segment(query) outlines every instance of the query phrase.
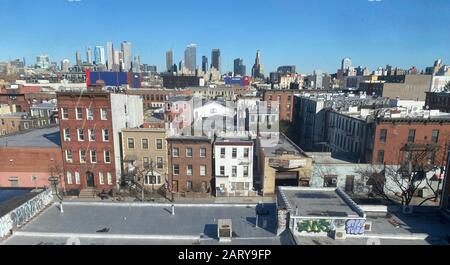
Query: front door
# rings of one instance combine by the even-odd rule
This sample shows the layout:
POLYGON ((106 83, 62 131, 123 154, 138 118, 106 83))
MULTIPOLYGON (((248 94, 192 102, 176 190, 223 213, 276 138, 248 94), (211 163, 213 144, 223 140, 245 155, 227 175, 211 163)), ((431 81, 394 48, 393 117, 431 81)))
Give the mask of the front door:
POLYGON ((91 172, 86 172, 87 187, 95 187, 94 178, 94 174, 91 172))

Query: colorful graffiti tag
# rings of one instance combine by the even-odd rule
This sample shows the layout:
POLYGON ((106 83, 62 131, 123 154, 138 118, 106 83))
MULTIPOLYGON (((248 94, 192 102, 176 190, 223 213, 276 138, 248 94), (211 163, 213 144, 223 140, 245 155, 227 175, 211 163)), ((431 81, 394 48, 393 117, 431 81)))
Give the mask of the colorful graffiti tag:
POLYGON ((359 234, 359 235, 364 233, 364 228, 365 220, 363 219, 351 219, 346 221, 346 225, 345 226, 347 235, 348 234, 359 234))
POLYGON ((317 233, 324 232, 329 232, 331 229, 331 220, 319 219, 321 220, 302 220, 298 221, 297 226, 298 233, 299 232, 317 233))

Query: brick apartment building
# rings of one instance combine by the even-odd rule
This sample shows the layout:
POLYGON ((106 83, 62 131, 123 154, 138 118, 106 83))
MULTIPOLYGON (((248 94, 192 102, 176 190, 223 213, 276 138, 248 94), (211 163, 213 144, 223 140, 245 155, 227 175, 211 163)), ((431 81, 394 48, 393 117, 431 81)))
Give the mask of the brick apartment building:
POLYGON ((450 115, 440 117, 420 118, 411 118, 407 117, 401 118, 378 118, 373 124, 371 131, 374 135, 369 140, 367 152, 372 155, 368 158, 368 162, 377 163, 396 164, 400 164, 409 153, 414 152, 423 152, 423 159, 428 161, 429 164, 440 166, 445 166, 447 152, 447 148, 450 142, 450 115), (369 150, 373 145, 373 151, 369 150))
POLYGON ((293 120, 294 102, 294 94, 295 90, 264 90, 263 93, 263 100, 267 102, 278 102, 279 106, 279 117, 280 121, 287 121, 291 122, 293 120))
POLYGON ((129 177, 137 181, 137 177, 144 177, 143 181, 145 186, 157 189, 162 186, 167 178, 167 152, 166 133, 164 128, 136 128, 134 129, 122 129, 122 157, 124 173, 128 173, 129 177), (139 173, 145 173, 145 176, 138 176, 139 173))
POLYGON ((187 90, 177 91, 165 89, 156 89, 142 88, 140 89, 130 89, 125 92, 129 95, 135 95, 142 96, 144 109, 152 109, 163 108, 167 99, 171 96, 182 94, 186 95, 190 95, 191 91, 187 90))
POLYGON ((62 143, 61 147, 63 156, 67 190, 74 189, 81 190, 87 188, 100 190, 104 189, 109 190, 120 183, 121 175, 120 133, 123 128, 131 128, 139 126, 143 121, 142 101, 139 97, 112 93, 98 89, 87 89, 89 90, 61 92, 57 93, 60 124, 60 131, 62 143))
POLYGON ((62 159, 60 145, 59 126, 52 127, 31 130, 24 133, 19 133, 11 135, 0 137, 0 187, 20 187, 25 188, 50 186, 48 178, 52 175, 60 178, 60 187, 63 187, 64 180, 62 159))
POLYGON ((189 196, 189 193, 196 194, 210 194, 213 186, 212 147, 211 141, 207 137, 189 136, 178 136, 167 138, 168 154, 168 179, 171 184, 171 188, 172 192, 181 195, 189 196))

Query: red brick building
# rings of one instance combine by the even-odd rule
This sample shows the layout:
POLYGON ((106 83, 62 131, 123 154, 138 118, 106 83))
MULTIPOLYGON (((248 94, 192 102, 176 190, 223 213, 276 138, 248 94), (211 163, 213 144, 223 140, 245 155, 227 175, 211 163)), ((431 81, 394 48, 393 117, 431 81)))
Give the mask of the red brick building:
POLYGON ((409 117, 401 118, 381 118, 375 120, 372 132, 373 134, 372 141, 369 141, 368 147, 368 151, 371 155, 367 162, 378 163, 385 163, 389 165, 400 164, 410 153, 423 153, 423 161, 434 165, 443 166, 445 165, 447 150, 450 140, 450 116, 445 117, 435 117, 425 118, 421 117, 413 118, 409 117))
POLYGON ((63 187, 64 183, 63 165, 60 146, 60 141, 59 126, 41 129, 36 129, 23 133, 0 137, 0 187, 42 187, 51 185, 48 179, 52 175, 60 179, 59 188, 63 187))
POLYGON ((264 90, 263 93, 263 100, 269 103, 270 102, 278 102, 279 106, 279 117, 280 121, 287 121, 291 122, 293 118, 294 102, 294 91, 296 90, 264 90))
POLYGON ((206 137, 186 136, 178 136, 176 137, 170 137, 167 139, 168 151, 168 174, 172 192, 187 196, 189 193, 210 194, 213 186, 212 147, 210 140, 206 137))
POLYGON ((76 189, 94 188, 99 189, 112 189, 116 183, 116 166, 121 166, 115 164, 114 141, 110 93, 101 91, 87 91, 83 93, 69 92, 61 92, 57 94, 58 106, 60 121, 60 131, 62 155, 63 156, 67 190, 76 189))
POLYGON ((7 93, 0 93, 0 104, 6 104, 10 106, 12 105, 16 105, 16 111, 19 112, 29 112, 30 110, 30 103, 28 99, 26 98, 25 94, 7 93))
POLYGON ((172 89, 150 89, 143 88, 139 89, 133 89, 127 90, 127 94, 131 95, 135 95, 142 96, 144 109, 152 109, 165 107, 164 106, 165 101, 171 96, 180 95, 191 95, 193 91, 187 90, 176 91, 172 89))

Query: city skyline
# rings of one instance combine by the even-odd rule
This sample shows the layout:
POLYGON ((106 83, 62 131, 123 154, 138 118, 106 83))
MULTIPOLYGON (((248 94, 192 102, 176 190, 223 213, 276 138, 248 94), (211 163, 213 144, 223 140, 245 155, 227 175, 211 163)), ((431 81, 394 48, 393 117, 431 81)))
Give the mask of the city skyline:
MULTIPOLYGON (((56 12, 68 21, 62 25, 55 25, 52 16, 45 16, 49 11, 39 4, 31 1, 25 4, 17 1, 5 0, 0 5, 2 9, 21 10, 25 15, 32 12, 42 14, 37 21, 27 17, 10 25, 3 35, 0 45, 0 61, 24 57, 29 62, 34 62, 36 57, 47 53, 52 61, 57 62, 68 58, 73 65, 75 61, 74 53, 86 47, 105 46, 108 41, 118 44, 126 40, 133 43, 133 54, 141 54, 141 62, 157 66, 160 69, 165 69, 165 53, 168 49, 173 51, 174 62, 182 61, 184 48, 190 43, 197 43, 197 67, 201 69, 201 55, 210 55, 213 48, 221 49, 222 72, 232 71, 234 58, 243 58, 244 62, 253 62, 256 50, 261 50, 261 62, 265 67, 266 74, 275 70, 279 65, 296 65, 299 73, 312 73, 316 68, 332 74, 340 68, 340 61, 346 57, 351 58, 355 67, 359 65, 366 66, 371 70, 387 64, 404 68, 415 66, 420 69, 430 66, 435 59, 440 58, 445 62, 450 61, 450 51, 447 47, 450 40, 450 30, 444 23, 450 16, 450 3, 444 0, 428 1, 378 1, 353 0, 346 4, 324 1, 304 2, 288 1, 272 1, 261 3, 254 1, 239 2, 242 10, 255 9, 246 19, 245 27, 233 27, 234 23, 241 25, 241 21, 233 21, 243 15, 238 12, 225 21, 213 24, 196 22, 195 14, 205 13, 207 17, 226 15, 226 9, 205 5, 205 0, 189 4, 175 1, 176 4, 154 3, 155 7, 150 10, 145 8, 136 9, 132 15, 135 20, 127 20, 128 14, 123 14, 124 18, 117 22, 99 23, 95 17, 87 16, 81 21, 73 19, 81 14, 102 10, 110 13, 119 12, 120 0, 112 0, 110 5, 104 6, 101 1, 92 1, 70 2, 63 0, 50 0, 54 6, 52 14, 56 12), (256 27, 257 23, 266 21, 265 12, 270 12, 275 16, 283 19, 276 19, 263 28, 256 27), (268 33, 287 23, 293 31, 277 32, 272 38, 268 38, 268 33), (153 23, 152 34, 143 25, 148 22, 153 23), (162 18, 169 15, 178 19, 168 22, 162 18), (304 10, 319 10, 322 12, 310 14, 304 10), (133 21, 133 25, 128 25, 122 21, 133 21), (126 29, 130 27, 138 28, 131 32, 126 29), (323 16, 329 22, 319 22, 323 16), (177 21, 183 21, 186 26, 182 27, 177 21), (167 10, 162 12, 152 10, 167 10), (349 14, 348 18, 342 14, 349 14)), ((7 13, 0 18, 0 22, 7 23, 13 19, 12 14, 7 13)), ((140 2, 143 7, 150 4, 140 2)))

